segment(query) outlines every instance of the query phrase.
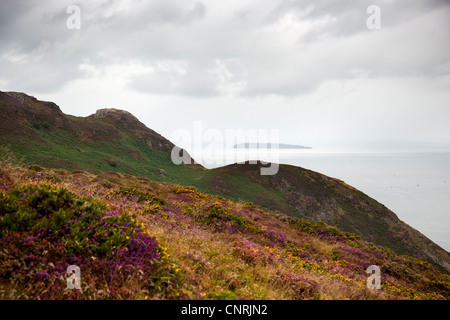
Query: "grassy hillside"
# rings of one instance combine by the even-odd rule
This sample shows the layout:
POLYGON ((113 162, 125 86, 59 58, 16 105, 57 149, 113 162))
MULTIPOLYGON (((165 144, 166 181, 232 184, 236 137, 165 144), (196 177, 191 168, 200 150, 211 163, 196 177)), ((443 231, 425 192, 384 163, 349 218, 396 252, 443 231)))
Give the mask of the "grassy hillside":
POLYGON ((357 235, 341 231, 324 223, 295 218, 262 210, 247 202, 232 202, 222 197, 202 193, 191 187, 185 187, 113 172, 96 175, 83 171, 70 171, 33 166, 29 168, 19 167, 2 167, 0 171, 0 299, 68 299, 318 299, 448 299, 450 295, 450 276, 442 273, 429 263, 405 256, 398 256, 392 251, 362 240, 357 235), (81 268, 81 290, 66 289, 66 267, 76 264, 81 268), (378 265, 381 270, 381 290, 368 289, 366 269, 369 265, 378 265))
POLYGON ((23 157, 26 164, 70 170, 84 170, 93 174, 99 174, 112 171, 124 175, 142 176, 157 181, 197 187, 199 191, 219 195, 233 201, 249 201, 264 209, 318 222, 323 221, 344 231, 358 234, 363 239, 391 249, 398 254, 406 254, 428 261, 450 272, 450 254, 417 231, 399 220, 395 214, 370 197, 340 181, 312 171, 293 166, 281 165, 277 174, 272 176, 261 176, 258 165, 235 164, 208 171, 200 165, 175 165, 171 160, 170 154, 174 146, 171 142, 147 127, 127 111, 112 109, 102 109, 88 117, 77 117, 64 114, 55 103, 38 100, 23 93, 11 92, 0 92, 0 146, 7 146, 16 156, 23 157))
POLYGON ((337 179, 330 178, 319 173, 290 165, 280 165, 278 173, 272 176, 260 176, 260 165, 242 164, 236 164, 210 170, 194 183, 202 190, 224 196, 235 201, 251 201, 268 210, 286 213, 294 217, 303 218, 317 222, 322 221, 334 226, 344 231, 358 234, 364 239, 389 248, 398 254, 405 254, 414 256, 437 264, 444 270, 450 271, 450 255, 415 229, 402 222, 392 211, 363 193, 337 179))
POLYGON ((0 111, 2 115, 0 119, 0 145, 7 145, 18 157, 23 157, 26 163, 70 170, 88 170, 92 172, 99 172, 114 171, 124 174, 129 174, 148 177, 154 180, 181 183, 187 183, 201 174, 204 168, 198 165, 175 165, 171 160, 170 153, 174 145, 169 141, 144 125, 130 113, 121 110, 111 109, 102 109, 88 117, 77 117, 64 114, 55 103, 41 101, 22 93, 10 92, 6 93, 0 92, 0 111))
POLYGON ((18 157, 23 157, 28 164, 39 164, 43 166, 73 170, 89 170, 96 173, 111 171, 127 174, 145 176, 157 181, 166 181, 182 183, 187 183, 197 176, 202 169, 173 164, 169 154, 162 150, 152 150, 142 141, 132 139, 125 132, 120 132, 122 138, 110 144, 94 142, 87 143, 79 140, 75 135, 62 130, 50 132, 40 129, 33 129, 37 136, 46 142, 45 144, 33 141, 10 141, 8 146, 18 157))

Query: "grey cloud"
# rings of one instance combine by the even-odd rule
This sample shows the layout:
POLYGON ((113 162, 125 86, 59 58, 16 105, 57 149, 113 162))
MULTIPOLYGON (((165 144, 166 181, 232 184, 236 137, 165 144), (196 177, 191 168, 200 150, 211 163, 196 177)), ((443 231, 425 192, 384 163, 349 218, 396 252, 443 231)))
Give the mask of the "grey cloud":
POLYGON ((294 96, 313 91, 326 81, 333 80, 353 79, 360 77, 430 77, 443 72, 449 62, 447 53, 450 49, 450 44, 447 40, 450 36, 448 24, 442 16, 450 16, 449 7, 445 8, 438 21, 428 16, 433 10, 445 6, 445 2, 435 1, 428 2, 422 1, 420 5, 410 6, 404 3, 379 1, 382 11, 383 30, 377 33, 366 29, 366 8, 372 1, 366 3, 362 2, 353 6, 354 2, 318 1, 314 2, 314 7, 307 9, 311 2, 301 1, 283 1, 270 15, 272 25, 293 11, 301 14, 303 20, 319 19, 328 16, 334 16, 338 19, 314 29, 301 38, 299 42, 288 49, 274 54, 278 59, 266 53, 247 64, 249 77, 248 86, 242 94, 252 96, 264 95, 269 93, 287 96, 294 96), (318 39, 318 35, 327 35, 326 38, 318 39), (404 18, 398 19, 401 12, 404 18), (395 12, 397 19, 391 17, 395 12))
POLYGON ((153 73, 132 76, 129 80, 129 87, 137 91, 163 95, 179 95, 199 97, 217 96, 229 92, 228 88, 236 94, 243 96, 260 96, 269 95, 294 96, 313 91, 328 80, 358 78, 357 70, 370 77, 428 76, 442 73, 450 61, 446 55, 450 45, 443 40, 450 34, 443 21, 429 21, 436 29, 433 36, 430 25, 423 30, 396 30, 415 19, 426 16, 434 10, 441 9, 450 17, 448 1, 420 0, 412 2, 379 0, 332 1, 328 0, 315 1, 293 0, 277 2, 262 0, 231 9, 227 12, 216 12, 202 2, 181 0, 161 0, 133 2, 133 6, 123 7, 120 0, 104 2, 82 1, 79 5, 82 10, 82 30, 71 31, 65 27, 67 2, 52 0, 42 1, 35 5, 26 5, 19 1, 5 0, 0 15, 0 37, 2 44, 0 51, 0 79, 21 90, 34 90, 38 92, 57 91, 69 82, 87 76, 78 67, 83 63, 89 63, 99 69, 115 63, 134 61, 147 66, 162 60, 186 61, 188 68, 184 75, 156 69, 153 73), (278 31, 271 30, 289 13, 299 21, 314 23, 326 17, 331 17, 328 23, 320 24, 302 36, 293 33, 292 41, 283 40, 284 33, 290 33, 289 29, 278 31), (378 4, 382 10, 382 33, 371 33, 365 26, 367 16, 366 9, 369 4, 378 4), (211 71, 216 61, 221 61, 224 74, 219 75, 211 71), (208 19, 212 13, 224 19, 208 19))
POLYGON ((196 2, 190 11, 187 13, 186 18, 185 20, 189 22, 198 20, 203 19, 206 13, 206 7, 204 3, 200 2, 196 2))
POLYGON ((69 16, 65 11, 70 3, 56 1, 42 1, 38 4, 23 5, 24 2, 8 1, 3 3, 0 15, 0 37, 2 44, 0 51, 0 79, 23 91, 48 92, 57 91, 69 82, 80 78, 85 74, 78 69, 81 63, 88 62, 100 68, 118 60, 124 61, 136 59, 145 61, 164 57, 169 59, 172 51, 175 55, 179 55, 176 44, 172 47, 165 45, 163 36, 168 38, 173 30, 187 23, 191 24, 202 19, 206 13, 206 6, 200 2, 176 0, 178 1, 168 1, 136 2, 134 6, 123 9, 120 1, 98 2, 85 1, 79 4, 81 11, 81 30, 69 30, 66 26, 66 21, 69 16))
POLYGON ((213 96, 218 94, 217 86, 218 80, 216 76, 210 72, 206 66, 196 66, 188 65, 185 69, 180 71, 174 70, 166 70, 159 68, 155 68, 154 72, 146 74, 135 76, 129 84, 130 87, 138 91, 151 94, 168 95, 183 95, 197 97, 204 97, 213 96))
POLYGON ((353 0, 343 1, 323 0, 319 1, 297 0, 281 0, 275 10, 267 16, 268 21, 275 21, 289 13, 294 13, 298 20, 311 21, 315 21, 329 17, 329 21, 304 35, 301 40, 309 41, 316 38, 321 35, 326 34, 334 36, 350 36, 358 33, 367 31, 366 22, 369 15, 367 8, 372 5, 376 5, 380 7, 382 24, 384 28, 390 28, 398 24, 401 24, 418 16, 426 14, 431 11, 437 9, 450 6, 450 2, 443 0, 419 0, 406 2, 401 0, 353 0))

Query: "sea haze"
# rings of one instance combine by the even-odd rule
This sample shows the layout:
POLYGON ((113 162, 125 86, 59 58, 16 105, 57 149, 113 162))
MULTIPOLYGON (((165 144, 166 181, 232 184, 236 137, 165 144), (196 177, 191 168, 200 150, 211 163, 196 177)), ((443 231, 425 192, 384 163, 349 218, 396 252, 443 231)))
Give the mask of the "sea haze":
MULTIPOLYGON (((312 170, 341 180, 365 193, 390 209, 404 222, 416 229, 446 250, 450 252, 450 152, 385 151, 367 151, 320 149, 306 149, 302 150, 280 150, 277 156, 268 158, 274 162, 277 158, 279 163, 289 164, 312 170)), ((208 167, 216 167, 227 163, 220 163, 220 159, 204 159, 207 162, 216 164, 208 167)), ((246 151, 232 150, 230 152, 241 153, 246 151)))

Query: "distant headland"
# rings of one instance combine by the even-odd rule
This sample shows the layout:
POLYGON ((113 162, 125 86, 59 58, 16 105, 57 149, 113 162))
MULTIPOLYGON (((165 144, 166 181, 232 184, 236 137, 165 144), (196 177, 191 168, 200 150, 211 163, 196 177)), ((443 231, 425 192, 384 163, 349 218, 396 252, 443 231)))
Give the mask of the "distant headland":
POLYGON ((239 144, 235 144, 234 147, 236 149, 312 149, 311 147, 298 145, 289 144, 265 143, 241 143, 239 144))

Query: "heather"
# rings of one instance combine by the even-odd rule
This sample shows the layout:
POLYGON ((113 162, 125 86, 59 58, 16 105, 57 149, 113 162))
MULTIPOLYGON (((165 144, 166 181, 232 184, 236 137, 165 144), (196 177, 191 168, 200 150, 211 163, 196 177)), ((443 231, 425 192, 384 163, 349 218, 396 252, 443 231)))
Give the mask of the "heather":
POLYGON ((406 256, 399 256, 390 250, 362 240, 357 234, 344 232, 327 224, 266 211, 249 202, 233 202, 222 197, 201 192, 195 188, 170 184, 118 173, 93 174, 88 172, 47 169, 37 166, 26 167, 8 167, 0 169, 0 296, 4 299, 448 299, 450 295, 450 277, 429 263, 406 256), (81 289, 67 289, 65 269, 70 265, 78 265, 81 270, 81 289), (381 270, 381 290, 368 289, 366 268, 371 265, 378 265, 381 270))
MULTIPOLYGON (((148 287, 156 287, 158 277, 164 275, 170 278, 171 266, 167 263, 165 249, 159 245, 155 237, 151 235, 134 219, 125 213, 109 210, 107 204, 97 203, 75 195, 67 189, 50 184, 27 183, 5 191, 0 191, 1 263, 0 273, 3 280, 8 279, 10 293, 16 298, 59 299, 86 298, 114 298, 119 299, 132 298, 140 294, 149 293, 148 287), (70 265, 82 266, 83 274, 82 282, 88 284, 80 290, 68 290, 65 280, 66 267, 70 265)), ((153 295, 157 296, 159 292, 153 291, 153 295)))

